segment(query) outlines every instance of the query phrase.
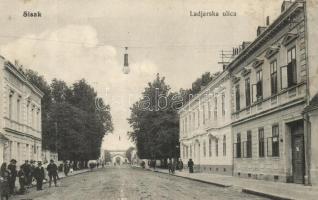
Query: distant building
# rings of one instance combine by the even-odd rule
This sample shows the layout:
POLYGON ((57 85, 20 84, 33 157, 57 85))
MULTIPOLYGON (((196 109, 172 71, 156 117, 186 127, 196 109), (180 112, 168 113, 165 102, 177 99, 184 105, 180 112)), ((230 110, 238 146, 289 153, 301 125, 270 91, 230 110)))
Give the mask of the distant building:
POLYGON ((190 157, 194 162, 196 172, 197 171, 213 173, 228 174, 232 175, 232 163, 233 158, 232 153, 231 111, 231 81, 228 71, 223 71, 218 77, 213 80, 185 105, 179 110, 180 122, 180 156, 185 164, 185 166, 190 157))
POLYGON ((105 150, 105 153, 108 152, 110 153, 110 158, 112 166, 113 165, 121 165, 125 163, 128 163, 128 160, 126 156, 126 150, 105 150))
POLYGON ((0 103, 0 163, 4 162, 8 162, 12 159, 16 159, 18 161, 18 165, 24 162, 24 160, 42 160, 41 155, 42 138, 41 127, 41 99, 44 94, 37 88, 29 82, 24 74, 22 67, 18 65, 18 63, 13 64, 0 55, 0 95, 1 93, 0 103))

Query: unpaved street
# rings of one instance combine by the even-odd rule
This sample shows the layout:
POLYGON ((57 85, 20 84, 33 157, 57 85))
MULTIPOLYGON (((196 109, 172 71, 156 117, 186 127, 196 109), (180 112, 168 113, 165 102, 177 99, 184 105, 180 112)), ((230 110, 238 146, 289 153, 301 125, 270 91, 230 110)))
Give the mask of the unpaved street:
POLYGON ((154 200, 167 199, 171 200, 202 199, 231 199, 235 200, 240 199, 265 199, 259 197, 242 193, 232 188, 222 188, 207 184, 176 177, 165 174, 151 172, 140 169, 125 168, 121 168, 113 168, 99 169, 93 172, 90 172, 62 179, 59 187, 48 188, 47 183, 44 187, 44 191, 38 191, 31 189, 29 193, 25 195, 15 196, 11 199, 20 200, 30 199, 39 200, 111 200, 137 200, 141 199, 154 200))

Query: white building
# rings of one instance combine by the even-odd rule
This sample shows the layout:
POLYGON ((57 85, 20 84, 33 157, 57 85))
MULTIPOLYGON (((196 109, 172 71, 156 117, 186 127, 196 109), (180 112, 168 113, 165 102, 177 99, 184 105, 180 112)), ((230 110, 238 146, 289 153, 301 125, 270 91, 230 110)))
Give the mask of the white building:
POLYGON ((0 163, 4 162, 8 162, 12 159, 16 159, 19 165, 25 160, 41 160, 41 145, 42 141, 41 136, 41 99, 44 94, 37 88, 29 82, 24 74, 21 66, 14 65, 4 58, 5 57, 0 56, 0 94, 2 95, 0 99, 0 163))
POLYGON ((195 170, 212 173, 228 174, 232 175, 232 162, 233 158, 232 153, 231 115, 231 86, 230 77, 228 71, 223 71, 220 75, 210 82, 208 86, 202 90, 184 106, 179 110, 180 120, 180 156, 186 165, 186 163, 191 157, 194 162, 195 170))

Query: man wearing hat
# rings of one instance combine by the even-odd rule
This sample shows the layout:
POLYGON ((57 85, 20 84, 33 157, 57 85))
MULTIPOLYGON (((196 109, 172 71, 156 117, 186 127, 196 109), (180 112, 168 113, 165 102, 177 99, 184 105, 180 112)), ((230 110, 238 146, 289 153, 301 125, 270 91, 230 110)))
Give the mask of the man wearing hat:
POLYGON ((49 187, 51 187, 52 178, 54 181, 55 188, 57 185, 57 180, 56 182, 58 175, 58 170, 57 165, 53 162, 55 161, 51 159, 50 162, 50 163, 47 167, 47 169, 49 177, 49 187))
POLYGON ((37 185, 36 183, 37 187, 37 190, 42 190, 42 188, 43 180, 45 176, 44 171, 44 167, 43 169, 42 164, 40 160, 38 163, 38 166, 35 168, 34 173, 34 178, 36 179, 37 185))
POLYGON ((10 194, 13 194, 14 192, 16 179, 17 175, 16 164, 17 161, 14 159, 13 158, 10 162, 10 164, 8 166, 8 170, 10 171, 9 186, 10 190, 10 194))
POLYGON ((28 160, 25 160, 25 162, 22 166, 21 164, 21 169, 23 170, 25 178, 26 182, 25 180, 26 185, 30 185, 32 181, 31 169, 31 165, 30 165, 28 160))
POLYGON ((30 175, 31 173, 30 177, 31 176, 29 180, 28 181, 28 185, 30 185, 31 187, 33 178, 36 178, 34 176, 34 172, 36 167, 35 162, 36 161, 32 160, 30 161, 31 165, 30 169, 31 167, 31 170, 30 175))

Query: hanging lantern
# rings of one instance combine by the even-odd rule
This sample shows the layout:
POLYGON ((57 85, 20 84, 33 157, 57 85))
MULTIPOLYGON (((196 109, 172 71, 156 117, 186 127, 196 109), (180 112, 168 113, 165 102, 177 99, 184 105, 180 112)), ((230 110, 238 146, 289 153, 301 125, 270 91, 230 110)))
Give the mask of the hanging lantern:
POLYGON ((128 60, 128 47, 125 47, 124 61, 123 72, 124 74, 128 74, 130 72, 128 60))

